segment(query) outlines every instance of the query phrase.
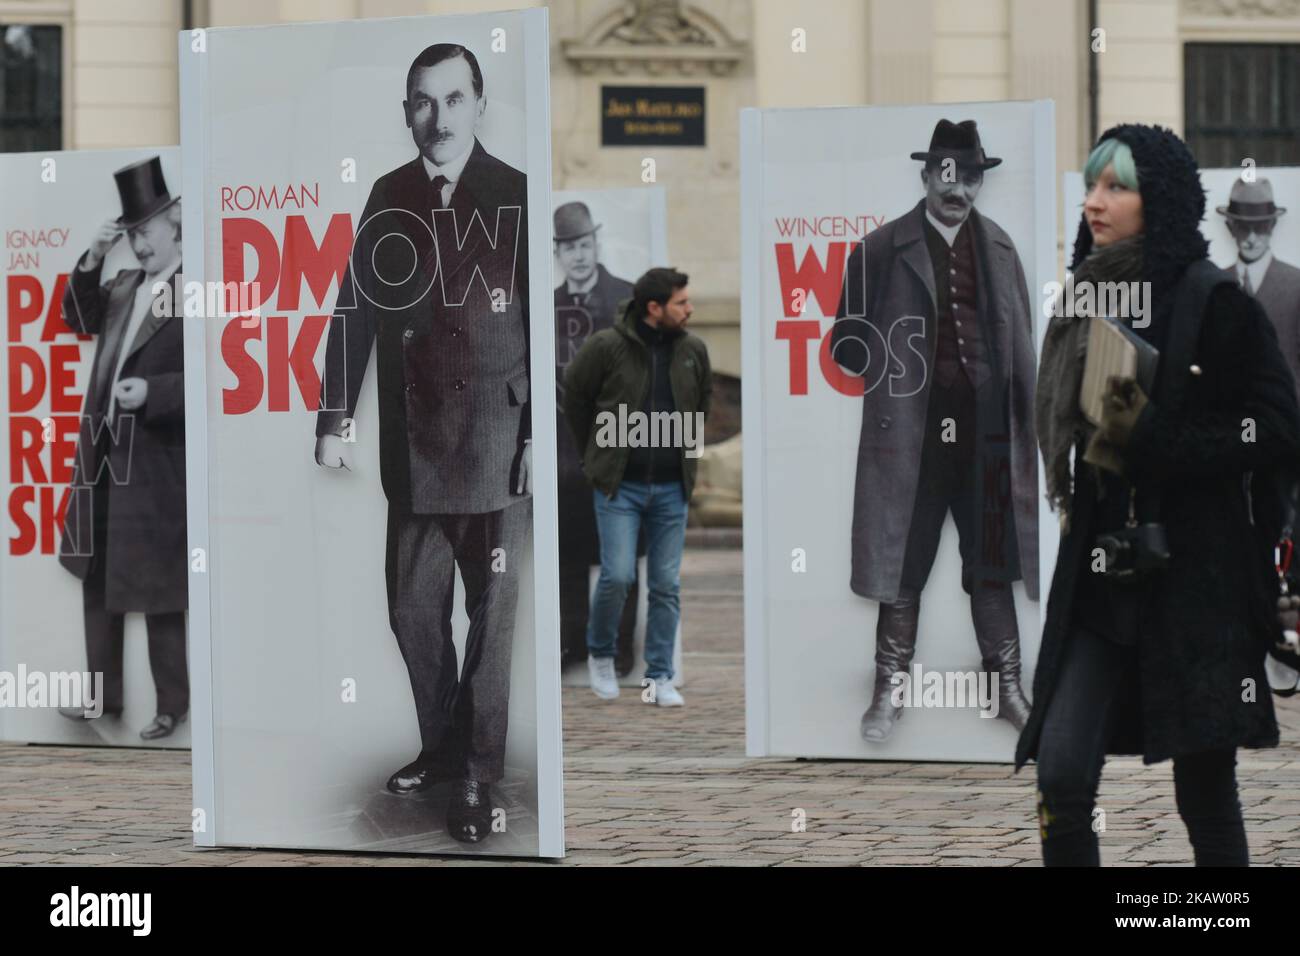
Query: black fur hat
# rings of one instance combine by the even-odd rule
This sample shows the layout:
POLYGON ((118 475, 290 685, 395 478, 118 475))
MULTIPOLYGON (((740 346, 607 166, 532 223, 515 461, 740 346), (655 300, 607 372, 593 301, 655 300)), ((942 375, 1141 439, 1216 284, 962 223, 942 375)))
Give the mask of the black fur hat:
MULTIPOLYGON (((1196 160, 1184 142, 1169 128, 1138 124, 1121 124, 1109 129, 1097 140, 1116 139, 1128 145, 1136 165, 1143 208, 1143 249, 1145 277, 1156 294, 1171 287, 1189 264, 1208 256, 1208 244, 1201 234, 1199 226, 1205 215, 1206 199, 1196 160)), ((1093 249, 1092 235, 1085 218, 1081 218, 1070 268, 1074 271, 1093 249)))

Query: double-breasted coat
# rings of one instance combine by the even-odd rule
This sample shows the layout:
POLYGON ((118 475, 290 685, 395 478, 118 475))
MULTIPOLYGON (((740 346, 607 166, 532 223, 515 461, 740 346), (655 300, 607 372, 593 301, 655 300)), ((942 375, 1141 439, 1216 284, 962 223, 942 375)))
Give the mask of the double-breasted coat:
POLYGON ((526 175, 487 153, 477 139, 444 210, 419 157, 377 179, 362 215, 328 335, 317 435, 342 433, 344 420, 354 416, 372 346, 376 352, 381 482, 391 506, 416 514, 470 514, 494 512, 524 498, 515 492, 524 441, 531 436, 526 175))
MULTIPOLYGON (((852 534, 851 589, 861 596, 883 602, 897 601, 917 488, 937 343, 936 296, 933 267, 923 232, 925 204, 923 199, 909 212, 869 234, 847 259, 845 287, 832 331, 831 354, 840 361, 844 345, 856 339, 866 343, 873 359, 867 370, 856 475, 852 534)), ((1019 565, 1030 599, 1038 598, 1037 453, 1034 431, 1035 353, 1027 285, 1023 268, 1010 236, 997 224, 973 209, 965 225, 973 229, 978 269, 978 312, 995 375, 979 389, 995 389, 1005 393, 1010 427, 1010 495, 1019 565)))

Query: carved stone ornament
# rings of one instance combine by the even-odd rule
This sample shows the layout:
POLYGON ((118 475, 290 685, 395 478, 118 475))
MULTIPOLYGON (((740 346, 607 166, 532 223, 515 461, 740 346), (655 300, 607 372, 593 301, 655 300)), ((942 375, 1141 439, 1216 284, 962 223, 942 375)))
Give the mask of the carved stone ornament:
POLYGON ((565 56, 581 73, 592 74, 604 67, 621 76, 637 70, 652 75, 671 73, 690 75, 706 72, 719 76, 728 75, 745 56, 745 45, 734 40, 717 20, 698 10, 683 5, 680 0, 629 0, 596 22, 580 40, 564 40, 561 45, 565 56))
POLYGON ((1251 18, 1287 18, 1300 16, 1300 0, 1183 0, 1183 12, 1190 15, 1251 18))

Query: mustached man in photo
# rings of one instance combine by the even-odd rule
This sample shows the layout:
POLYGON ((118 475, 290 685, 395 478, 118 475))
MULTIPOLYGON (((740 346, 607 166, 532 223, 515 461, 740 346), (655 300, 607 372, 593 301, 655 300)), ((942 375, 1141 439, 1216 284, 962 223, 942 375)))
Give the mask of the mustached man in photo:
POLYGON ((1227 206, 1217 206, 1216 211, 1225 219, 1227 227, 1238 248, 1238 259, 1224 270, 1231 272, 1243 291, 1257 299, 1274 326, 1282 352, 1295 378, 1300 382, 1300 269, 1277 258, 1272 249, 1272 238, 1279 220, 1287 209, 1275 205, 1272 185, 1267 178, 1248 183, 1238 178, 1233 182, 1227 206))
MULTIPOLYGON (((102 717, 120 717, 124 705, 123 650, 125 614, 145 614, 150 666, 156 690, 156 716, 139 734, 147 742, 167 738, 188 715, 189 703, 186 645, 187 580, 183 337, 177 285, 181 267, 181 206, 168 191, 159 157, 152 157, 114 173, 123 214, 104 223, 70 275, 63 303, 64 321, 73 332, 94 335, 96 344, 80 426, 59 562, 82 581, 88 671, 102 675, 102 717), (140 267, 122 270, 105 282, 101 272, 110 249, 125 237, 140 267)), ((59 711, 71 719, 86 720, 90 714, 74 707, 59 711)))
MULTIPOLYGON (((600 563, 600 548, 590 486, 582 472, 582 457, 564 420, 563 376, 569 364, 592 334, 614 326, 618 309, 633 295, 632 283, 609 272, 601 260, 600 223, 595 222, 587 204, 576 200, 558 206, 553 215, 555 258, 564 277, 554 292, 556 335, 557 409, 561 642, 561 667, 587 659, 586 638, 590 599, 590 567, 600 563)), ((637 586, 631 587, 620 620, 615 668, 619 677, 629 672, 633 665, 637 586)))
POLYGON ((849 255, 844 293, 832 331, 831 357, 847 372, 867 377, 859 444, 851 538, 851 590, 878 603, 874 685, 859 731, 869 743, 887 740, 904 709, 893 701, 894 675, 907 672, 916 649, 921 598, 936 556, 946 516, 951 511, 958 531, 963 581, 984 670, 998 677, 998 714, 1020 731, 1030 712, 1020 684, 1021 652, 1012 581, 1023 579, 1030 598, 1037 600, 1037 478, 1033 415, 1035 359, 1027 286, 1021 260, 1008 233, 974 207, 986 174, 1003 160, 985 155, 975 122, 942 120, 935 126, 928 149, 910 155, 923 163, 919 176, 925 195, 910 211, 873 232, 849 255), (898 342, 898 321, 915 324, 901 330, 924 344, 926 362, 904 367, 891 358, 882 371, 883 349, 867 347, 872 342, 898 342))
POLYGON ((388 791, 406 796, 452 780, 445 827, 458 842, 479 843, 492 832, 492 786, 504 778, 510 687, 510 666, 523 551, 532 521, 530 383, 527 287, 526 175, 486 152, 477 135, 487 107, 480 65, 470 49, 438 43, 419 53, 408 70, 403 110, 418 156, 379 178, 368 197, 329 334, 315 458, 325 468, 348 468, 349 433, 372 349, 376 354, 381 480, 388 503, 386 575, 390 624, 409 673, 422 751, 387 780, 388 791), (454 580, 457 569, 464 584, 469 629, 461 672, 452 632, 454 580))

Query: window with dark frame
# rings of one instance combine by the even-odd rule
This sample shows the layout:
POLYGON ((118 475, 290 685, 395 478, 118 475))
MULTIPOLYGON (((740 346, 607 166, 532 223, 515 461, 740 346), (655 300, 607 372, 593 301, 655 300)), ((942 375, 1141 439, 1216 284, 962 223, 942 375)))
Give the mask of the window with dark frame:
POLYGON ((1184 48, 1184 117, 1185 139, 1201 167, 1240 167, 1244 159, 1253 159, 1257 166, 1300 165, 1300 44, 1240 43, 1187 43, 1184 48))
POLYGON ((62 27, 49 25, 0 24, 0 152, 21 152, 60 149, 63 144, 63 84, 62 27))

